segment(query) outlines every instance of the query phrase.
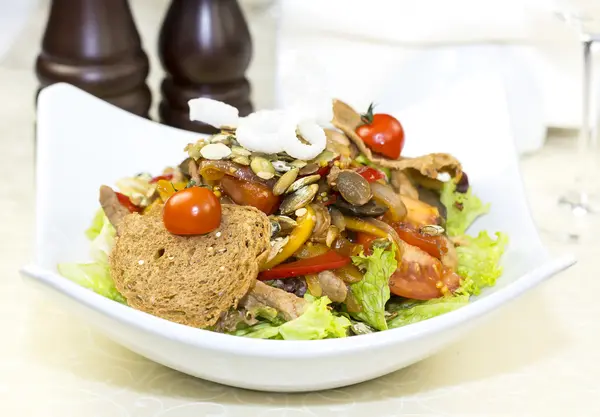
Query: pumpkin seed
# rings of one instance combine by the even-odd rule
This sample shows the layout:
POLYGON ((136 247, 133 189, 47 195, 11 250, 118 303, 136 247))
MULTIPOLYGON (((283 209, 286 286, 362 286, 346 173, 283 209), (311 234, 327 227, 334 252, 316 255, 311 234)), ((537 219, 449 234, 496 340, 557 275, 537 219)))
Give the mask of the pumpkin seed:
POLYGON ((372 191, 369 182, 357 172, 348 170, 344 170, 339 173, 336 183, 337 189, 345 200, 351 204, 357 206, 361 206, 367 203, 372 198, 372 191))
POLYGON ((318 190, 318 184, 312 184, 308 186, 303 188, 287 196, 283 201, 280 206, 280 213, 285 214, 292 213, 310 203, 314 198, 318 190))
POLYGON ((233 155, 240 156, 244 156, 249 157, 251 154, 252 153, 248 150, 240 146, 233 146, 231 149, 233 155))
POLYGON ((274 173, 261 171, 261 172, 256 173, 257 176, 262 179, 267 180, 272 179, 275 175, 274 173))
MULTIPOLYGON (((292 193, 302 188, 315 183, 319 181, 321 177, 320 175, 316 174, 317 175, 312 175, 304 177, 301 178, 292 183, 286 191, 285 193, 288 194, 292 193)), ((318 184, 316 188, 318 192, 318 184)))
POLYGON ((310 163, 301 168, 300 171, 299 175, 303 176, 308 175, 314 174, 318 171, 320 167, 318 164, 314 163, 310 163))
POLYGON ((288 172, 293 168, 288 162, 284 161, 276 160, 277 161, 272 161, 272 164, 275 170, 279 172, 288 172))
POLYGON ((323 152, 316 157, 313 161, 313 162, 318 164, 321 165, 324 163, 326 164, 330 162, 338 156, 338 155, 333 152, 328 150, 324 150, 323 152))
POLYGON ((241 165, 248 166, 250 165, 250 160, 247 156, 243 156, 239 155, 241 156, 235 156, 232 160, 232 161, 241 165))
POLYGON ((273 194, 277 196, 284 194, 289 187, 293 184, 297 177, 299 172, 299 168, 295 168, 282 175, 276 183, 273 188, 273 194))
POLYGON ((438 225, 426 225, 422 227, 421 227, 420 231, 423 235, 430 236, 438 236, 442 235, 445 231, 443 227, 438 225))
POLYGON ((305 161, 299 160, 295 160, 291 162, 290 165, 294 167, 301 168, 305 167, 308 163, 305 161))
POLYGON ((209 144, 201 148, 200 153, 205 159, 214 160, 218 160, 226 158, 231 155, 231 149, 222 143, 215 143, 213 144, 209 144))
POLYGON ((264 179, 268 179, 272 178, 275 174, 275 170, 270 161, 265 158, 261 157, 253 157, 251 161, 250 166, 253 172, 259 177, 264 179), (266 175, 269 178, 265 178, 266 175))
POLYGON ((281 232, 285 232, 284 233, 292 231, 297 225, 297 222, 291 218, 290 217, 281 215, 282 216, 270 216, 271 221, 273 222, 277 222, 281 228, 281 232))

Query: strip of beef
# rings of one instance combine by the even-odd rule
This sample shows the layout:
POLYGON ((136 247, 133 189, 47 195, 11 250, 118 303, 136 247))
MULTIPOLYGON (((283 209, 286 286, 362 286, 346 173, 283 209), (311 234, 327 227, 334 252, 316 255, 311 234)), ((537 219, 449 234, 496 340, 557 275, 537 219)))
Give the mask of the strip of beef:
POLYGON ((116 192, 110 187, 104 185, 100 187, 99 197, 99 201, 103 210, 110 222, 118 232, 119 230, 119 226, 124 217, 129 214, 129 210, 119 202, 116 192))
POLYGON ((292 320, 300 316, 304 311, 306 304, 304 299, 280 289, 272 287, 260 281, 256 281, 255 285, 241 302, 240 305, 245 308, 257 302, 273 308, 280 312, 286 321, 292 320))

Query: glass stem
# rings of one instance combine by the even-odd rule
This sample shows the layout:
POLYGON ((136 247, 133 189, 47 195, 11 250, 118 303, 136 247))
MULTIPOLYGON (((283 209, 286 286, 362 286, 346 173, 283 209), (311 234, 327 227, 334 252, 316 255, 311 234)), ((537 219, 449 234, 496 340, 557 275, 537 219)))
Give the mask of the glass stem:
POLYGON ((588 184, 587 178, 595 158, 594 133, 595 127, 592 125, 595 118, 592 113, 593 112, 591 98, 593 86, 592 73, 593 66, 592 57, 592 40, 587 39, 583 41, 583 67, 581 128, 580 132, 579 145, 580 161, 582 165, 578 180, 580 189, 580 197, 583 204, 587 203, 589 188, 590 184, 588 184))

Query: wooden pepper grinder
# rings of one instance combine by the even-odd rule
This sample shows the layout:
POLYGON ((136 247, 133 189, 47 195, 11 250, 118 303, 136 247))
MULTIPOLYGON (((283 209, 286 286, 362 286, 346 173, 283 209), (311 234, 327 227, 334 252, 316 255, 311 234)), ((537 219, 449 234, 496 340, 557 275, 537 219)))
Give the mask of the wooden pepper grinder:
POLYGON ((163 123, 188 130, 210 133, 215 130, 209 126, 189 120, 188 100, 199 97, 207 97, 222 101, 238 108, 242 117, 252 112, 252 105, 250 101, 250 85, 245 76, 252 54, 252 44, 248 27, 237 0, 172 0, 161 29, 159 40, 159 56, 167 74, 162 83, 162 99, 159 109, 160 118, 163 123))
POLYGON ((148 59, 141 46, 141 41, 127 0, 52 0, 49 17, 42 44, 42 50, 36 62, 36 72, 42 88, 57 82, 67 82, 85 90, 117 106, 147 118, 151 102, 151 93, 145 81, 149 71, 148 59))

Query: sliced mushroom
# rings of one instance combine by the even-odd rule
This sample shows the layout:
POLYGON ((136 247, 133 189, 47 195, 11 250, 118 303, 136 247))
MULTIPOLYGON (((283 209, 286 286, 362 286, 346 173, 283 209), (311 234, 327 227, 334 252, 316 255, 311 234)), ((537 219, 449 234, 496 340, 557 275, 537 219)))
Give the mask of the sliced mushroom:
POLYGON ((343 302, 346 298, 348 291, 345 283, 336 274, 331 271, 323 271, 318 274, 318 280, 320 285, 322 289, 323 295, 327 296, 331 301, 336 302, 343 302))

